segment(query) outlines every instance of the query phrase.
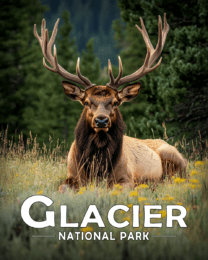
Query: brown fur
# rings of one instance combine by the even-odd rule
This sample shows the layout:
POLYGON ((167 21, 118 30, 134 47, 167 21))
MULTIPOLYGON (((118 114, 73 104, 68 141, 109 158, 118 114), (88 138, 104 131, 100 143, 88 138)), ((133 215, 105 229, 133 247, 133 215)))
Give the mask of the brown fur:
POLYGON ((75 130, 75 144, 76 142, 75 151, 76 159, 79 163, 79 168, 83 167, 84 171, 84 176, 80 177, 89 178, 92 173, 98 177, 105 176, 109 175, 116 164, 118 160, 121 153, 122 144, 123 140, 123 134, 125 127, 122 117, 118 109, 117 112, 117 118, 116 123, 113 123, 111 127, 107 133, 101 131, 97 133, 94 133, 93 129, 86 123, 85 118, 86 114, 86 110, 84 110, 75 130))
MULTIPOLYGON (((75 132, 75 140, 72 145, 69 153, 67 162, 68 166, 68 177, 58 190, 64 193, 67 187, 73 187, 77 188, 81 185, 86 185, 87 182, 95 179, 98 181, 103 178, 108 179, 108 185, 111 186, 116 183, 129 187, 134 187, 135 183, 138 183, 150 180, 157 182, 165 175, 168 174, 171 176, 176 172, 182 173, 186 168, 187 162, 177 150, 177 149, 164 141, 159 139, 151 140, 153 139, 141 140, 123 135, 125 129, 125 125, 118 107, 112 107, 115 100, 121 104, 123 100, 127 101, 132 98, 131 93, 121 93, 119 98, 118 92, 106 86, 96 86, 86 91, 85 97, 79 100, 85 107, 76 127, 75 132), (109 118, 107 131, 104 129, 96 132, 97 128, 94 122, 94 118, 101 115, 109 118)), ((136 96, 134 86, 130 88, 134 92, 132 95, 136 96)), ((138 95, 138 84, 136 88, 138 95)), ((68 93, 68 88, 64 91, 68 93)))
POLYGON ((52 56, 51 48, 54 42, 57 31, 59 18, 54 27, 50 40, 46 40, 48 36, 45 19, 42 19, 41 36, 38 35, 36 25, 34 25, 34 34, 40 44, 44 56, 52 67, 48 66, 43 58, 43 63, 46 68, 60 75, 66 79, 83 86, 85 90, 83 90, 77 86, 66 81, 62 82, 65 93, 70 99, 78 101, 85 106, 84 110, 75 130, 75 140, 70 149, 67 162, 68 166, 68 177, 58 190, 65 193, 66 188, 71 186, 77 188, 80 184, 85 185, 88 180, 95 177, 98 179, 104 177, 108 179, 108 184, 120 183, 124 186, 128 186, 133 187, 135 182, 141 182, 147 180, 153 180, 157 182, 165 174, 172 174, 178 171, 181 173, 185 170, 187 162, 175 148, 160 140, 140 140, 128 137, 123 135, 125 126, 118 108, 123 102, 127 102, 132 100, 138 95, 141 85, 140 81, 127 86, 120 90, 118 88, 128 83, 133 82, 141 78, 148 73, 156 69, 161 64, 161 59, 152 67, 154 63, 159 57, 163 48, 169 28, 166 18, 166 14, 164 14, 164 26, 162 30, 161 16, 158 19, 158 25, 159 29, 158 42, 154 50, 143 22, 140 17, 142 28, 136 26, 142 35, 148 49, 143 66, 133 73, 127 76, 122 77, 123 72, 121 60, 119 56, 119 72, 117 78, 114 79, 110 59, 108 62, 110 81, 106 86, 97 86, 81 74, 79 66, 80 58, 78 58, 76 68, 77 76, 66 71, 57 63, 57 54, 55 44, 52 56))

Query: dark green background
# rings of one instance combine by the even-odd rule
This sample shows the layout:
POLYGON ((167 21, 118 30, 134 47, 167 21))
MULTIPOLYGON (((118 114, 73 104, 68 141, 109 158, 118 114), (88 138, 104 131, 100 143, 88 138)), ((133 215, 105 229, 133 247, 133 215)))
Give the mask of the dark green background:
POLYGON ((97 84, 105 84, 110 81, 107 72, 107 61, 110 57, 113 67, 113 71, 117 76, 118 70, 117 56, 120 55, 123 63, 124 75, 128 75, 138 69, 144 61, 146 53, 146 48, 142 38, 134 24, 140 25, 139 16, 143 17, 144 22, 153 44, 156 47, 158 30, 158 15, 162 15, 166 12, 170 29, 162 55, 163 59, 162 64, 158 69, 141 79, 143 86, 139 95, 134 101, 121 105, 121 111, 127 126, 127 134, 141 138, 152 138, 163 137, 164 131, 163 122, 165 122, 167 134, 170 140, 177 140, 183 136, 190 140, 200 136, 205 140, 207 136, 208 92, 208 66, 208 35, 207 24, 208 4, 206 0, 176 2, 172 0, 144 1, 135 0, 101 1, 78 0, 74 1, 41 1, 36 0, 26 1, 3 0, 0 17, 0 124, 3 131, 8 128, 9 139, 13 136, 18 140, 18 135, 22 132, 25 139, 29 136, 30 130, 40 144, 49 143, 50 135, 55 145, 57 140, 70 144, 74 138, 74 129, 81 113, 83 106, 66 98, 61 85, 62 78, 44 68, 42 64, 42 53, 38 42, 33 33, 33 24, 36 22, 39 34, 42 17, 46 18, 47 26, 51 32, 57 17, 61 18, 56 42, 59 63, 71 73, 75 73, 75 69, 77 57, 81 57, 81 73, 97 84))

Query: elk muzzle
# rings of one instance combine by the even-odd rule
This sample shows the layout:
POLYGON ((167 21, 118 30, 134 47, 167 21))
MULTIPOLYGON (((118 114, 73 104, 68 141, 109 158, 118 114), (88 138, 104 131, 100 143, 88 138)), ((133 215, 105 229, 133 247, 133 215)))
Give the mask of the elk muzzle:
POLYGON ((108 132, 108 131, 110 127, 110 118, 106 115, 99 115, 93 118, 94 122, 95 123, 93 123, 95 132, 97 132, 101 131, 108 132))
POLYGON ((97 127, 99 128, 103 128, 107 126, 109 119, 107 118, 101 119, 103 118, 95 118, 94 120, 97 127))

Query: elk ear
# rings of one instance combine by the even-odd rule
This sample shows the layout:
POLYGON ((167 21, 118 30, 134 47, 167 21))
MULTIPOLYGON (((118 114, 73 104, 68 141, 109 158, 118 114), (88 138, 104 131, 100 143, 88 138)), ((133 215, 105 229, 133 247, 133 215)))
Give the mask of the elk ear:
POLYGON ((77 100, 81 102, 81 104, 85 96, 85 91, 84 91, 77 86, 72 84, 71 83, 66 81, 62 81, 62 85, 64 89, 65 93, 69 98, 73 100, 77 100))
POLYGON ((142 82, 139 82, 135 83, 131 85, 126 86, 126 87, 119 91, 118 90, 118 95, 120 102, 121 105, 123 102, 127 102, 132 100, 139 94, 139 90, 140 90, 142 84, 140 83, 142 82))

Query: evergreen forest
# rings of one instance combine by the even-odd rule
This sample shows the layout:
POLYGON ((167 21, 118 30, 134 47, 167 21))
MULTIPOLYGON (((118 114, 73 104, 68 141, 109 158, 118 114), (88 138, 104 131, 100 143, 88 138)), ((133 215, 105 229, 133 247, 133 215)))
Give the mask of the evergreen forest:
MULTIPOLYGON (((80 67, 81 73, 93 83, 104 85, 109 82, 107 60, 111 58, 114 77, 118 76, 118 64, 117 55, 121 56, 124 76, 132 73, 142 66, 146 55, 146 47, 142 37, 135 25, 140 26, 140 17, 142 17, 154 48, 157 44, 158 28, 158 14, 164 21, 163 14, 166 13, 170 30, 162 54, 162 64, 155 70, 141 79, 142 89, 136 99, 131 102, 123 104, 120 108, 127 127, 126 134, 140 138, 165 138, 171 141, 180 140, 184 135, 187 140, 193 140, 198 137, 203 141, 208 137, 208 24, 207 20, 208 10, 208 2, 204 0, 177 1, 171 0, 151 0, 147 1, 135 0, 119 0, 115 3, 119 8, 120 12, 112 22, 110 27, 105 25, 113 9, 114 1, 102 1, 100 12, 94 15, 93 8, 93 1, 83 1, 79 0, 72 10, 65 10, 60 15, 60 22, 56 42, 59 64, 72 74, 76 74, 76 67, 77 57, 81 58, 80 67), (87 14, 85 19, 81 21, 83 14, 78 12, 80 3, 85 4, 87 14), (87 33, 91 25, 97 33, 88 40, 87 33), (108 51, 101 55, 97 55, 95 50, 100 43, 100 49, 110 50, 108 55, 108 51), (83 25, 83 34, 76 33, 76 28, 82 28, 83 25), (72 16, 74 24, 70 21, 72 16), (78 10, 75 15, 73 11, 78 10), (89 18, 89 22, 84 21, 89 18)), ((58 75, 47 70, 42 63, 43 56, 39 44, 33 33, 33 26, 37 23, 37 30, 40 35, 41 22, 49 7, 37 0, 26 1, 2 0, 2 6, 0 12, 0 83, 0 123, 2 134, 7 133, 9 137, 17 140, 19 135, 23 134, 24 140, 32 135, 40 145, 56 142, 71 144, 74 139, 74 130, 83 108, 79 102, 73 102, 66 97, 61 84, 62 78, 58 75)), ((47 26, 50 35, 54 24, 58 17, 54 17, 47 26)))

